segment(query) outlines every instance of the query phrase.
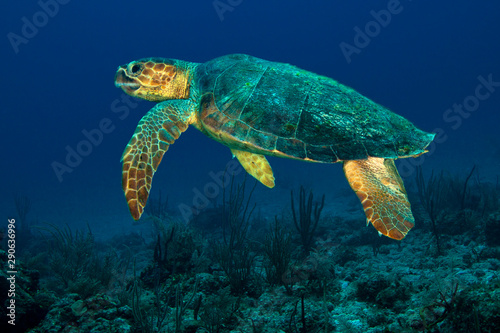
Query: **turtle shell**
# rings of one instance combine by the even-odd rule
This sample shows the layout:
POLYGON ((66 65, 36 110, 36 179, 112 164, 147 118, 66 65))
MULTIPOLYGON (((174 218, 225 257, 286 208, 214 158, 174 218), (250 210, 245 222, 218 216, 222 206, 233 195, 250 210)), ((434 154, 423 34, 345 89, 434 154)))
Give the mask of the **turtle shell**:
POLYGON ((420 130, 407 120, 332 79, 309 72, 287 64, 267 61, 247 55, 236 54, 217 58, 197 67, 195 80, 200 96, 200 110, 201 130, 218 141, 230 147, 263 154, 306 160, 332 163, 341 160, 365 159, 370 156, 388 158, 406 157, 422 154, 435 135, 420 130))

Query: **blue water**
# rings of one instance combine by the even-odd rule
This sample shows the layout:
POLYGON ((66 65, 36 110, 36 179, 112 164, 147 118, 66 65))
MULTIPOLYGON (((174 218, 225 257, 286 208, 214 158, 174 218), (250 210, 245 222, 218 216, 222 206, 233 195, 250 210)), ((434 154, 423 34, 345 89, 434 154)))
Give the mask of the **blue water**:
MULTIPOLYGON (((114 87, 113 78, 117 66, 142 57, 157 56, 201 62, 229 53, 246 53, 269 60, 285 62, 334 78, 409 119, 425 131, 441 130, 444 136, 422 163, 426 173, 434 169, 464 173, 476 163, 482 177, 494 179, 500 167, 500 138, 498 134, 500 97, 500 81, 499 4, 491 1, 420 0, 394 1, 268 1, 230 0, 210 1, 53 1, 8 1, 0 14, 2 45, 0 49, 1 120, 0 131, 3 135, 1 174, 0 208, 5 224, 8 216, 16 216, 13 197, 16 193, 29 196, 33 203, 29 218, 35 223, 49 222, 79 226, 88 223, 102 236, 131 226, 132 221, 122 193, 120 157, 139 120, 155 104, 138 100, 130 107, 119 101, 122 91, 114 87), (96 143, 86 147, 84 132, 98 128, 103 119, 111 128, 96 143), (54 171, 54 165, 67 165, 68 150, 77 148, 87 148, 86 155, 59 174, 54 171), (446 110, 465 102, 470 110, 461 114, 446 110), (493 81, 489 88, 477 86, 488 80, 493 81), (357 36, 359 30, 365 31, 365 38, 357 36)), ((201 188, 210 181, 209 172, 222 170, 231 158, 229 150, 192 129, 181 137, 165 156, 153 183, 153 195, 159 190, 168 195, 173 206, 193 200, 193 189, 201 188)), ((340 166, 306 164, 294 161, 270 158, 277 180, 276 189, 270 190, 258 185, 257 201, 265 202, 276 197, 275 193, 285 193, 284 202, 288 202, 288 190, 302 184, 321 192, 332 192, 348 188, 340 166)), ((410 170, 402 175, 413 178, 410 170)))

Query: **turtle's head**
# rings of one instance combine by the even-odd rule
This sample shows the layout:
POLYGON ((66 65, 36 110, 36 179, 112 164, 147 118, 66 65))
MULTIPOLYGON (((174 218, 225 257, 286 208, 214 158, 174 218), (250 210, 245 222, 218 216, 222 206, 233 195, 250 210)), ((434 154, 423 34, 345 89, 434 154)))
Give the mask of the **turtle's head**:
POLYGON ((182 61, 162 58, 144 58, 119 67, 115 76, 115 85, 123 89, 123 91, 132 96, 152 101, 163 101, 173 99, 185 99, 189 97, 190 83, 190 73, 188 63, 182 61))

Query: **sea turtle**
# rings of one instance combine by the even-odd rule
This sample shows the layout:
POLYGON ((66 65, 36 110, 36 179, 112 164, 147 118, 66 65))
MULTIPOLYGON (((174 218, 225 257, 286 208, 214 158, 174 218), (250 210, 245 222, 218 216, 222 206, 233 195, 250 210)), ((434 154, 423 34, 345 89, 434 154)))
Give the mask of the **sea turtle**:
POLYGON ((122 184, 132 217, 137 221, 143 212, 151 187, 153 176, 170 145, 191 125, 213 139, 229 147, 246 171, 267 187, 274 188, 274 175, 265 155, 315 162, 330 163, 342 162, 346 178, 362 203, 367 219, 382 234, 400 241, 414 225, 414 220, 403 183, 395 166, 394 159, 421 156, 435 135, 418 129, 407 120, 332 79, 303 70, 288 64, 268 61, 244 54, 233 54, 220 57, 204 63, 195 63, 165 58, 144 58, 119 67, 115 77, 115 85, 131 96, 158 102, 141 120, 123 154, 122 184))

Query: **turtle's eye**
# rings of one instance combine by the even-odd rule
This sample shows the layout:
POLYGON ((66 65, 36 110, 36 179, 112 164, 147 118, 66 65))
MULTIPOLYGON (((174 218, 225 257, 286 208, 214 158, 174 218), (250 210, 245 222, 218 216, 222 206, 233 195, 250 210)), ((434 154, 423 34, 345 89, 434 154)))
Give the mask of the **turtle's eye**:
POLYGON ((142 64, 136 63, 134 64, 130 64, 128 70, 129 73, 135 75, 141 74, 140 73, 143 67, 142 64))
POLYGON ((131 72, 135 74, 136 73, 140 70, 140 66, 136 64, 136 65, 133 66, 131 70, 131 72))

